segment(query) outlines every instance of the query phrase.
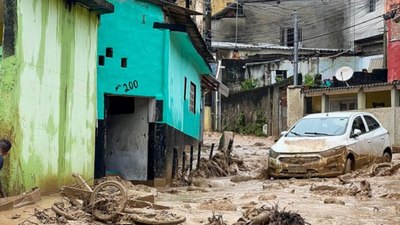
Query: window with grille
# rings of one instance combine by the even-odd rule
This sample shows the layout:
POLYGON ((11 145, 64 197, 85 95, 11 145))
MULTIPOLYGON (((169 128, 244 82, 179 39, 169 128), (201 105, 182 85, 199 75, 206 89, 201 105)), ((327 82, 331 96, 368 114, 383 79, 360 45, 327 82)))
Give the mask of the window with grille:
POLYGON ((194 113, 196 113, 196 86, 195 84, 191 82, 190 87, 190 99, 189 110, 194 113))
MULTIPOLYGON (((294 46, 294 28, 290 27, 281 27, 280 30, 281 30, 280 39, 280 45, 284 46, 288 46, 290 47, 294 46)), ((300 28, 298 28, 298 37, 299 47, 302 41, 302 29, 300 28)))
POLYGON ((376 9, 376 4, 377 0, 369 0, 369 12, 374 12, 376 9))

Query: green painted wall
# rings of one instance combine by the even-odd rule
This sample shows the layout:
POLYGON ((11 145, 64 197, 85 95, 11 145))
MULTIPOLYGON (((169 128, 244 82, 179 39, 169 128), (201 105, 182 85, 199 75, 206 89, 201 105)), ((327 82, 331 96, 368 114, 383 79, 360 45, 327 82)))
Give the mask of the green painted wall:
POLYGON ((0 136, 12 139, 13 148, 6 162, 5 170, 1 172, 1 178, 8 191, 15 194, 39 185, 43 191, 55 191, 60 186, 70 181, 72 173, 80 173, 86 179, 92 178, 94 173, 94 149, 96 117, 96 61, 98 17, 81 6, 73 6, 70 10, 66 8, 63 0, 17 0, 18 25, 16 47, 16 55, 3 59, 0 78, 0 136))
POLYGON ((154 5, 142 2, 130 1, 123 2, 116 0, 108 1, 114 4, 115 10, 113 14, 102 15, 99 30, 99 39, 98 56, 106 56, 106 48, 112 48, 113 52, 113 57, 105 57, 104 66, 98 65, 98 119, 104 119, 104 93, 123 95, 155 97, 162 100, 163 96, 163 84, 162 75, 164 71, 168 57, 164 52, 166 41, 169 35, 168 31, 163 30, 153 29, 153 23, 163 21, 163 14, 160 8, 154 5), (121 65, 121 58, 127 58, 127 67, 122 69, 121 65), (137 81, 137 88, 129 89, 129 82, 137 81))
POLYGON ((170 37, 170 57, 168 77, 168 87, 166 95, 167 102, 165 105, 166 109, 166 122, 174 127, 195 138, 200 139, 200 128, 201 116, 200 112, 201 102, 201 77, 198 73, 209 73, 207 66, 204 63, 202 58, 197 54, 192 53, 196 51, 193 46, 187 34, 180 32, 171 32, 170 37), (190 98, 190 87, 191 83, 195 84, 196 88, 195 113, 194 113, 189 110, 190 98), (187 78, 186 89, 186 99, 184 93, 185 77, 187 78))
POLYGON ((170 32, 169 30, 153 28, 154 22, 164 23, 164 14, 159 6, 141 1, 125 1, 111 0, 115 7, 114 14, 102 15, 100 24, 98 56, 106 56, 106 48, 113 48, 113 57, 105 57, 104 65, 98 65, 98 119, 104 119, 104 94, 110 94, 149 97, 154 97, 158 100, 164 100, 163 122, 196 139, 200 139, 200 82, 201 74, 209 74, 210 70, 207 65, 197 52, 186 33, 178 32, 170 32), (190 81, 196 84, 196 114, 189 111, 190 81), (188 78, 187 100, 184 101, 184 76, 188 78), (127 58, 128 63, 127 68, 121 68, 121 58, 127 58), (137 88, 127 88, 132 81, 137 81, 137 88))

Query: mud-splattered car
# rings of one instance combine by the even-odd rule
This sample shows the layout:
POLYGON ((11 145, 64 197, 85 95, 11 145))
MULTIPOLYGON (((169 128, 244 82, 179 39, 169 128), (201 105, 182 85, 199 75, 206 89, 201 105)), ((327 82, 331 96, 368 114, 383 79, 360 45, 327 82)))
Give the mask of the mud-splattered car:
POLYGON ((367 165, 373 162, 384 161, 390 162, 392 157, 391 143, 388 132, 372 114, 363 112, 335 112, 331 113, 321 113, 308 115, 299 120, 288 132, 282 132, 282 137, 269 149, 268 170, 269 174, 274 177, 312 177, 319 176, 323 177, 336 176, 367 165))

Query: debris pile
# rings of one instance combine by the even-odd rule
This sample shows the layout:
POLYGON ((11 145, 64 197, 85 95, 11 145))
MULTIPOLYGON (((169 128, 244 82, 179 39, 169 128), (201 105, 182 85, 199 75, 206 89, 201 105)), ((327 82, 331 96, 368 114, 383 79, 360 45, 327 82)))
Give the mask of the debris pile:
POLYGON ((200 205, 199 208, 200 209, 205 210, 209 210, 228 211, 235 211, 237 210, 236 205, 231 202, 228 198, 225 198, 220 200, 212 199, 208 200, 200 205))
POLYGON ((31 224, 52 224, 57 223, 68 224, 72 221, 79 222, 79 224, 138 224, 170 225, 183 223, 186 219, 185 217, 176 215, 167 211, 168 207, 154 204, 154 193, 152 193, 152 189, 142 185, 137 186, 115 177, 108 177, 97 182, 93 189, 78 175, 73 175, 79 185, 72 187, 63 187, 61 191, 62 199, 54 204, 51 208, 43 211, 35 210, 34 217, 22 223, 22 225, 31 224))
POLYGON ((192 172, 191 177, 203 177, 207 178, 214 177, 225 177, 229 175, 233 175, 237 174, 238 170, 245 170, 243 159, 236 155, 231 155, 230 150, 220 150, 209 160, 205 158, 201 158, 199 165, 196 170, 192 172))
POLYGON ((215 214, 214 212, 212 216, 208 218, 208 223, 205 225, 227 225, 226 221, 223 220, 222 214, 216 215, 215 214))
POLYGON ((335 186, 323 185, 317 186, 311 185, 310 190, 311 191, 318 194, 323 195, 340 196, 344 196, 346 195, 351 196, 355 196, 359 198, 371 197, 372 195, 372 190, 369 182, 365 180, 364 180, 360 182, 360 186, 355 185, 357 184, 352 183, 347 187, 335 186))
POLYGON ((375 163, 364 169, 356 171, 354 171, 351 173, 338 176, 338 179, 343 183, 348 183, 349 180, 352 179, 359 177, 365 177, 386 176, 391 176, 395 174, 400 168, 400 163, 395 164, 391 163, 375 163))
POLYGON ((397 172, 400 168, 400 163, 394 165, 391 163, 381 163, 379 164, 375 164, 373 165, 369 174, 369 176, 390 176, 397 172))
POLYGON ((305 220, 297 213, 281 211, 278 210, 278 205, 271 207, 263 206, 260 208, 254 208, 246 210, 243 215, 234 225, 290 225, 305 225, 305 220))

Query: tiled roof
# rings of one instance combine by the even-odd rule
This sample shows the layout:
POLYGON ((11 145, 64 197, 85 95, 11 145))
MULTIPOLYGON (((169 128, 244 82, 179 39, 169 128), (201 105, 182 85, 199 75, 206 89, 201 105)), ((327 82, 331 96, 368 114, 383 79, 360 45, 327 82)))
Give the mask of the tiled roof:
POLYGON ((356 85, 348 86, 334 87, 316 88, 312 88, 307 90, 303 89, 302 92, 308 94, 306 93, 322 92, 338 90, 342 90, 358 88, 365 88, 378 87, 387 86, 400 85, 400 81, 395 81, 391 82, 385 82, 366 84, 356 85))
MULTIPOLYGON (((231 42, 212 42, 212 46, 213 48, 234 49, 265 49, 284 50, 293 51, 293 47, 282 46, 273 44, 266 43, 252 44, 237 43, 231 42)), ((310 51, 330 52, 334 53, 338 53, 346 50, 344 49, 337 49, 317 48, 299 48, 299 50, 310 51)))

